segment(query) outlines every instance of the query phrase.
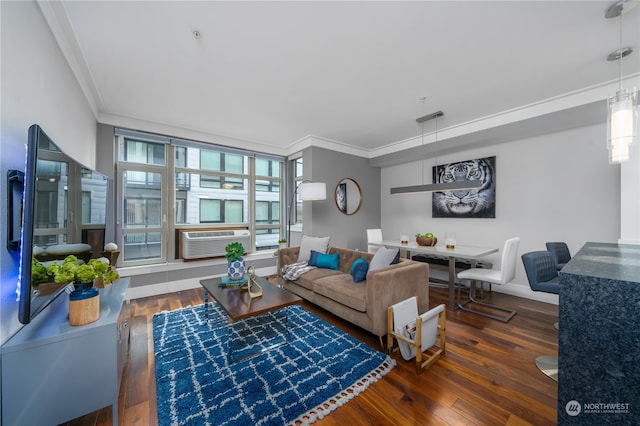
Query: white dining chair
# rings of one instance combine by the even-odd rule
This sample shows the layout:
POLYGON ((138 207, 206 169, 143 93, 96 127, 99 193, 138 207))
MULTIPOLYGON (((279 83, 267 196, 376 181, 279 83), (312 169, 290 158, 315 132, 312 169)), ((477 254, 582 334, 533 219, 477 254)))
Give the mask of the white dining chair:
MULTIPOLYGON (((378 243, 383 241, 382 230, 380 229, 367 229, 367 243, 376 242, 378 243)), ((380 247, 381 246, 372 245, 368 245, 368 247, 367 251, 371 253, 375 253, 380 247)))
POLYGON ((495 269, 473 268, 459 272, 456 277, 461 280, 471 280, 469 296, 466 300, 460 301, 460 289, 458 289, 458 307, 462 310, 474 313, 505 322, 508 322, 517 312, 514 310, 483 302, 478 301, 474 297, 476 282, 487 282, 501 285, 505 285, 512 281, 515 277, 517 254, 520 240, 519 236, 506 240, 502 253, 500 269, 495 269), (506 312, 507 316, 499 316, 488 312, 475 310, 465 306, 469 303, 471 303, 501 311, 506 312))

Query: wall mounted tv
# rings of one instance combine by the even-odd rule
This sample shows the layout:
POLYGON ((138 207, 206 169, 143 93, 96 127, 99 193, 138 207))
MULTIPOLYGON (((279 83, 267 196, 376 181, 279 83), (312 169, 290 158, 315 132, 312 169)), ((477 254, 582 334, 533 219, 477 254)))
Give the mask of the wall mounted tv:
POLYGON ((80 164, 64 153, 46 134, 39 126, 34 124, 29 128, 26 157, 22 203, 22 226, 20 244, 19 301, 18 318, 21 323, 27 324, 65 289, 68 285, 55 283, 41 268, 60 261, 70 254, 74 254, 82 262, 94 257, 100 257, 104 246, 105 221, 109 181, 107 177, 80 164))

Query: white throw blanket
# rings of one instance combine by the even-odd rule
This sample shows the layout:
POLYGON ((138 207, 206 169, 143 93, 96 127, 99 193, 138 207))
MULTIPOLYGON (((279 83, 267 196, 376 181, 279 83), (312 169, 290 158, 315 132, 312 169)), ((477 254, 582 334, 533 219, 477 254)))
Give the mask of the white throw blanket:
POLYGON ((284 279, 291 281, 295 281, 303 274, 311 270, 316 268, 315 266, 311 266, 305 261, 301 261, 292 264, 286 265, 282 267, 282 274, 284 279))

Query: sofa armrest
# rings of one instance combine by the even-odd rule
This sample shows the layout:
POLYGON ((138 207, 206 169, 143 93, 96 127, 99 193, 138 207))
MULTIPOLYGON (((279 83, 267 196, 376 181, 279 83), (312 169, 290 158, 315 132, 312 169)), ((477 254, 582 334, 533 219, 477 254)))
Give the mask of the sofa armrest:
POLYGON ((374 329, 379 336, 386 334, 387 322, 387 307, 417 295, 419 313, 427 312, 429 305, 429 294, 428 279, 429 267, 427 263, 408 261, 404 261, 372 272, 367 276, 367 309, 370 314, 374 329))
POLYGON ((277 266, 279 270, 277 272, 278 277, 282 277, 282 267, 297 262, 298 257, 299 253, 300 247, 292 247, 288 248, 282 248, 278 249, 278 264, 277 266))

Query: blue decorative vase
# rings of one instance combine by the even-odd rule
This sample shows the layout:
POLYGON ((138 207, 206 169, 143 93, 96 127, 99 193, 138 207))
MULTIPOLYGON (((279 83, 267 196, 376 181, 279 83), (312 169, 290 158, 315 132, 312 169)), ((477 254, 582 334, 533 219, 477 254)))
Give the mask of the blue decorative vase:
POLYGON ((93 281, 89 282, 83 283, 74 283, 74 290, 69 294, 70 300, 82 300, 94 297, 98 295, 99 291, 93 285, 93 281))
POLYGON ((228 274, 229 278, 233 280, 237 280, 243 278, 245 274, 246 269, 245 268, 245 262, 243 258, 238 259, 240 260, 230 261, 228 263, 228 274))

